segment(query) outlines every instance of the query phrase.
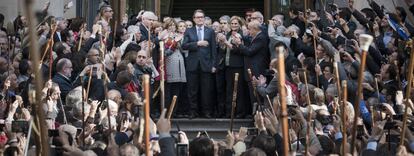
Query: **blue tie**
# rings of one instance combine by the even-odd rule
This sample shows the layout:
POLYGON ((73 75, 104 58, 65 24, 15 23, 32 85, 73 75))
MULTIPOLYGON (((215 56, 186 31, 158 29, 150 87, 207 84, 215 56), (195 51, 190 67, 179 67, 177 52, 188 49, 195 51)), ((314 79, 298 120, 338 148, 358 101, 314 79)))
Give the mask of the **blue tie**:
POLYGON ((203 28, 199 27, 198 28, 197 34, 198 38, 199 41, 203 40, 202 37, 202 29, 203 28))

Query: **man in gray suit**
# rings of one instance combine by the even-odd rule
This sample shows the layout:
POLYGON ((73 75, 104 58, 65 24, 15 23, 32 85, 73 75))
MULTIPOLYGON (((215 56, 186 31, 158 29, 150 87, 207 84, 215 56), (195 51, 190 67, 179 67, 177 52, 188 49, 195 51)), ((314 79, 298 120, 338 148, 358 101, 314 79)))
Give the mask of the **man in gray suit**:
POLYGON ((215 34, 213 29, 204 26, 205 16, 204 12, 201 10, 195 10, 193 15, 193 19, 196 25, 189 29, 187 29, 184 35, 184 40, 182 46, 183 50, 189 50, 188 56, 186 59, 187 83, 189 103, 191 108, 190 118, 198 117, 197 113, 198 109, 202 110, 204 117, 210 118, 212 113, 212 109, 214 88, 214 75, 212 74, 216 72, 216 69, 214 67, 216 55, 216 48, 215 34), (200 103, 200 107, 198 106, 200 103))

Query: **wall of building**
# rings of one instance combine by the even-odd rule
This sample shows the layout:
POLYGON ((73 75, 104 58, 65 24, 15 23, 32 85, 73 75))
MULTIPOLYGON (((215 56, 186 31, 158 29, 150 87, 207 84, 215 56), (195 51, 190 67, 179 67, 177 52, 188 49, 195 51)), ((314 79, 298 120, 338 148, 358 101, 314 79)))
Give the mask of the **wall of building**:
MULTIPOLYGON (((76 4, 76 0, 33 0, 35 1, 34 6, 34 10, 39 10, 43 8, 45 6, 46 2, 50 1, 50 6, 48 11, 48 13, 57 17, 62 17, 71 18, 76 17, 76 7, 75 9, 76 4), (73 1, 73 7, 68 10, 64 13, 63 11, 64 5, 71 1, 73 1)), ((24 13, 23 10, 23 0, 0 0, 0 13, 2 13, 5 17, 5 21, 13 21, 16 16, 24 13)))

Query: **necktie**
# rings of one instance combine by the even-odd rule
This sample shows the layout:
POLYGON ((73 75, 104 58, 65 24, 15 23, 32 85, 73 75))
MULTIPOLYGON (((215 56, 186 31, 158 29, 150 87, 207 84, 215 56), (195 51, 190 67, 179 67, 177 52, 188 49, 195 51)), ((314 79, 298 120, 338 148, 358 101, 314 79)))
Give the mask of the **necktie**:
POLYGON ((199 41, 203 40, 202 37, 202 31, 201 33, 202 29, 201 27, 198 27, 197 32, 198 39, 199 41))

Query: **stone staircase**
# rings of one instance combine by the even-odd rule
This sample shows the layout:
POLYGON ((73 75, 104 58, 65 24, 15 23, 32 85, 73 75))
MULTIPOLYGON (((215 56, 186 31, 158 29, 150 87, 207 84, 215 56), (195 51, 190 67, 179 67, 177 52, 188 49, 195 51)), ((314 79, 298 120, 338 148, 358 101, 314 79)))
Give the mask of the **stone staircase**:
POLYGON ((255 8, 255 9, 263 12, 264 0, 207 0, 174 0, 172 4, 172 17, 180 17, 185 20, 192 20, 193 11, 197 9, 201 9, 205 11, 206 15, 210 17, 214 20, 218 20, 221 15, 227 15, 231 16, 235 15, 239 16, 243 18, 245 14, 245 9, 250 8, 255 8))
MULTIPOLYGON (((177 134, 178 130, 178 128, 186 133, 188 138, 191 139, 195 138, 198 133, 198 132, 202 132, 206 131, 208 133, 209 137, 218 140, 224 140, 230 127, 230 119, 224 119, 220 118, 214 119, 215 118, 210 119, 196 118, 194 119, 172 119, 172 134, 177 134)), ((240 127, 254 127, 254 124, 252 119, 234 119, 233 126, 233 131, 237 132, 238 131, 240 127)))

